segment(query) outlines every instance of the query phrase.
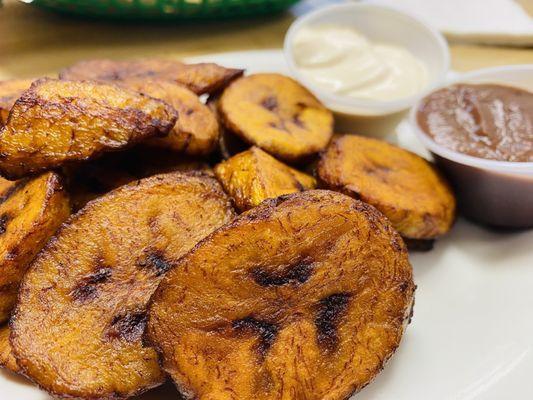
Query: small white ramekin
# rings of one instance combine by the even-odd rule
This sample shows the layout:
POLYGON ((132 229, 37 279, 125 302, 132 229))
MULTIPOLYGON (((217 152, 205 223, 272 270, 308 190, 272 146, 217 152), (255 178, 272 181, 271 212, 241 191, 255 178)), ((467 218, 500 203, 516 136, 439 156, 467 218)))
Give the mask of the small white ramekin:
MULTIPOLYGON (((432 138, 422 131, 417 120, 418 102, 411 110, 409 118, 412 127, 418 138, 432 154, 436 162, 441 168, 452 184, 457 195, 459 208, 463 214, 477 221, 494 226, 514 228, 528 228, 533 227, 533 162, 508 162, 478 158, 457 152, 444 147, 435 142, 432 138)), ((494 83, 518 87, 533 91, 533 64, 508 66, 484 69, 464 74, 450 83, 494 83)))
POLYGON ((373 41, 401 46, 406 48, 427 66, 429 78, 428 85, 423 91, 433 88, 443 83, 449 70, 450 60, 449 51, 446 40, 439 32, 412 16, 388 7, 363 3, 348 3, 327 6, 306 14, 299 18, 292 24, 285 37, 284 50, 286 60, 293 76, 316 95, 327 107, 338 113, 356 116, 382 116, 396 113, 409 108, 418 100, 420 94, 396 100, 382 101, 359 99, 338 95, 319 87, 300 73, 293 56, 293 43, 295 35, 304 27, 326 24, 340 25, 353 27, 373 41))

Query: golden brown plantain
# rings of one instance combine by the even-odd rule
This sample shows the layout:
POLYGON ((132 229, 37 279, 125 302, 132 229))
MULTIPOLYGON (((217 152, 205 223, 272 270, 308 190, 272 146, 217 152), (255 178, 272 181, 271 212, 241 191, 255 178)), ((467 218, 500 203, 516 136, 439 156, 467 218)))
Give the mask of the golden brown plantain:
POLYGON ((16 178, 57 167, 69 162, 91 159, 103 152, 121 149, 153 136, 167 134, 176 122, 176 111, 164 102, 147 96, 112 85, 89 82, 63 81, 46 78, 36 81, 17 101, 12 109, 7 125, 0 132, 0 173, 9 178, 16 178))
POLYGON ((9 338, 10 334, 10 329, 8 325, 3 325, 5 326, 0 327, 0 366, 12 372, 17 373, 21 373, 17 363, 13 353, 9 338))
POLYGON ((111 153, 92 161, 78 165, 65 168, 65 173, 69 179, 68 190, 70 194, 72 206, 74 211, 81 209, 89 201, 99 197, 118 187, 143 178, 162 173, 175 172, 201 171, 210 172, 209 165, 199 160, 189 158, 182 155, 178 155, 174 152, 153 148, 147 148, 140 146, 123 152, 111 153))
POLYGON ((282 163, 259 148, 254 146, 248 150, 233 157, 217 165, 214 169, 215 175, 228 194, 233 198, 236 208, 242 212, 258 205, 265 199, 277 197, 282 195, 316 188, 316 182, 314 178, 282 163))
POLYGON ((11 320, 11 341, 17 362, 26 375, 55 396, 91 399, 107 399, 126 398, 158 385, 165 380, 165 375, 160 369, 155 351, 143 345, 141 338, 146 322, 145 306, 157 285, 171 265, 208 233, 235 217, 229 200, 214 178, 200 173, 173 173, 154 176, 122 187, 90 203, 69 220, 31 265, 21 286, 19 300, 11 320))
POLYGON ((220 114, 227 129, 237 134, 250 143, 258 146, 275 156, 288 161, 297 161, 323 150, 327 145, 332 135, 333 129, 333 115, 312 94, 298 83, 290 78, 277 74, 257 74, 241 78, 235 81, 222 93, 219 103, 220 114))
POLYGON ((432 239, 442 235, 450 230, 454 220, 456 202, 450 187, 432 164, 415 154, 380 140, 352 135, 336 136, 321 158, 318 168, 318 177, 326 187, 339 191, 373 205, 387 217, 402 236, 409 239, 432 239))
POLYGON ((33 80, 26 79, 22 79, 18 80, 12 80, 0 81, 0 127, 6 124, 8 117, 9 113, 15 102, 19 98, 23 92, 29 88, 33 80))
POLYGON ((61 79, 119 81, 134 78, 163 80, 173 82, 186 87, 197 94, 215 93, 223 88, 234 79, 242 75, 243 70, 239 69, 227 68, 211 63, 185 64, 179 61, 160 59, 144 59, 125 61, 120 61, 101 59, 96 59, 79 62, 61 71, 59 75, 61 79))
POLYGON ((28 178, 13 182, 4 181, 1 177, 0 208, 0 324, 8 319, 16 300, 20 281, 29 264, 61 224, 67 219, 70 214, 69 200, 58 175, 54 173, 46 173, 38 177, 28 178))
POLYGON ((219 134, 219 125, 216 118, 208 107, 200 101, 197 95, 184 87, 172 82, 136 78, 123 81, 120 85, 164 101, 173 107, 178 113, 179 117, 176 124, 167 137, 149 139, 146 144, 192 155, 206 155, 212 152, 216 147, 219 134))
POLYGON ((283 196, 267 201, 236 218, 233 222, 219 229, 202 241, 169 271, 151 300, 147 333, 149 342, 154 344, 162 356, 164 369, 170 374, 185 399, 210 400, 342 400, 362 388, 379 372, 398 346, 412 309, 414 290, 412 271, 402 239, 383 216, 372 207, 339 193, 315 190, 283 196))

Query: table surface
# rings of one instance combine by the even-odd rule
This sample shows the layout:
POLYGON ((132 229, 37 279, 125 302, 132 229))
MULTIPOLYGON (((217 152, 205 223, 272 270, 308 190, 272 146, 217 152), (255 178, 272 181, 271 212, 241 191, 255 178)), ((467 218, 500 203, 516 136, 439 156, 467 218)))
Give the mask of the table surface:
MULTIPOLYGON (((57 15, 14 0, 5 0, 0 12, 0 77, 30 77, 37 73, 42 74, 53 73, 62 67, 80 59, 100 57, 124 58, 157 56, 182 57, 217 52, 275 48, 281 47, 285 33, 294 18, 290 13, 275 16, 233 21, 198 23, 171 22, 167 23, 127 23, 87 20, 57 15)), ((455 70, 464 71, 495 65, 533 63, 533 48, 513 48, 451 44, 452 66, 455 70)), ((530 5, 533 0, 519 0, 530 5)))

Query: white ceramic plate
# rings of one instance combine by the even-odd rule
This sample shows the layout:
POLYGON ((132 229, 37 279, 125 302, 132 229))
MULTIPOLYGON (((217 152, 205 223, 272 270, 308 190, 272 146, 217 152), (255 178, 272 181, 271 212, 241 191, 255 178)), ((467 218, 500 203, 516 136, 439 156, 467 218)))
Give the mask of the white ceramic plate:
MULTIPOLYGON (((407 331, 400 349, 377 379, 354 398, 358 400, 533 400, 533 312, 533 230, 518 232, 495 232, 459 219, 451 234, 437 242, 434 251, 410 255, 418 287, 413 321, 407 331)), ((230 66, 245 67, 251 72, 288 72, 281 51, 269 51, 232 53, 204 56, 194 60, 207 60, 230 66)), ((30 385, 23 379, 6 372, 0 372, 0 399, 47 400, 49 396, 30 385)), ((399 143, 416 151, 422 151, 420 145, 404 123, 399 130, 399 143)), ((143 400, 156 400, 176 399, 176 392, 168 385, 142 397, 143 400)))

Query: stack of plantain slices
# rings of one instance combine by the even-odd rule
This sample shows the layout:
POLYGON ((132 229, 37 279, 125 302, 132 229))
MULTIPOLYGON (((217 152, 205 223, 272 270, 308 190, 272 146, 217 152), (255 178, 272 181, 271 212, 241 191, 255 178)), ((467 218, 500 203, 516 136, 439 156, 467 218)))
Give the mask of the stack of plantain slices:
POLYGON ((143 59, 131 61, 85 60, 61 71, 58 77, 0 82, 0 176, 0 229, 0 337, 0 366, 23 375, 57 398, 122 399, 138 395, 172 378, 182 399, 343 400, 361 389, 377 375, 396 350, 412 314, 415 286, 405 244, 428 244, 451 229, 455 214, 455 200, 446 182, 432 164, 411 153, 381 141, 353 135, 334 135, 334 116, 313 94, 291 78, 277 74, 244 75, 242 70, 207 63, 189 64, 171 60, 143 59))

